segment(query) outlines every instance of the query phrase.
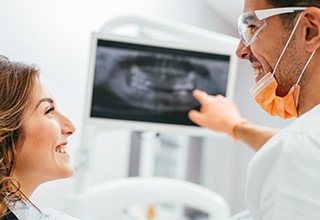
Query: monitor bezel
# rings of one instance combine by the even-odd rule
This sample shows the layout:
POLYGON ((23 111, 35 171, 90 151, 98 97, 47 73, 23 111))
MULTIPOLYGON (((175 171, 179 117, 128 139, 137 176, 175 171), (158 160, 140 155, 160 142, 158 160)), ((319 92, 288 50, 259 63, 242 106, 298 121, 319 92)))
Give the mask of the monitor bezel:
POLYGON ((83 119, 84 126, 91 125, 105 129, 125 129, 142 132, 147 131, 152 131, 161 133, 163 132, 168 133, 172 132, 190 135, 191 136, 209 136, 224 135, 219 133, 213 132, 209 129, 196 126, 161 123, 157 122, 151 122, 104 118, 95 118, 90 116, 91 111, 95 64, 96 55, 98 40, 104 40, 120 42, 134 44, 160 47, 192 51, 217 54, 218 55, 223 55, 230 56, 229 68, 226 93, 226 97, 233 100, 235 89, 236 73, 238 64, 238 60, 235 54, 236 42, 229 42, 235 47, 226 46, 224 50, 220 45, 216 47, 214 46, 214 42, 210 45, 205 45, 186 42, 176 42, 162 41, 153 39, 136 37, 132 37, 102 33, 97 33, 93 32, 91 38, 91 44, 89 66, 89 71, 87 80, 86 97, 85 102, 84 121, 83 119), (229 49, 234 47, 234 50, 229 49))

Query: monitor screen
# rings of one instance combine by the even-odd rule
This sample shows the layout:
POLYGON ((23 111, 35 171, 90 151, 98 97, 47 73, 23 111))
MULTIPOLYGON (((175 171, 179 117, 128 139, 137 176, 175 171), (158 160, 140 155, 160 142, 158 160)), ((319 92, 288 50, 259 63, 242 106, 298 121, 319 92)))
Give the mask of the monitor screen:
POLYGON ((121 126, 137 130, 167 130, 171 128, 191 128, 198 127, 188 119, 187 114, 192 109, 200 109, 200 104, 192 95, 193 89, 199 89, 207 92, 208 94, 230 96, 230 77, 232 77, 232 53, 224 53, 186 44, 173 43, 139 39, 101 34, 93 34, 92 41, 91 56, 87 104, 87 119, 108 125, 121 126))

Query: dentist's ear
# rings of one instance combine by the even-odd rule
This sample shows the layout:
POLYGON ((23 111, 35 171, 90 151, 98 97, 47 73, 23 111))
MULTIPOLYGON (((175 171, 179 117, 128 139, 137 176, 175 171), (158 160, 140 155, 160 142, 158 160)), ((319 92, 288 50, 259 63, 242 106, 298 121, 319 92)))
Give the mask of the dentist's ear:
POLYGON ((320 8, 314 7, 310 7, 304 11, 303 20, 304 27, 303 31, 304 35, 305 47, 306 51, 310 52, 314 51, 320 47, 320 8))

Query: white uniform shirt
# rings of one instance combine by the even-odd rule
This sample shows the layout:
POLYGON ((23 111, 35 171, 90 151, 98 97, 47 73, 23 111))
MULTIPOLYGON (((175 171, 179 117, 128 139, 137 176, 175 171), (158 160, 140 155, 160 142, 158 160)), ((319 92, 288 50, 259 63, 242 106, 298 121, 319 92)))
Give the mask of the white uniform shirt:
POLYGON ((320 220, 320 104, 300 117, 294 122, 269 140, 257 153, 249 164, 247 184, 247 194, 246 198, 249 209, 254 220, 320 220))

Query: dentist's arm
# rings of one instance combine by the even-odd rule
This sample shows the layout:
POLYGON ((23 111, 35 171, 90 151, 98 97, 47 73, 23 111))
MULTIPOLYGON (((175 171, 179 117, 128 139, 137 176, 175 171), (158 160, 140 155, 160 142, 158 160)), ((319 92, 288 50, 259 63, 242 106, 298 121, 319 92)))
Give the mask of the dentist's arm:
POLYGON ((267 141, 275 134, 280 130, 278 129, 272 128, 255 125, 249 123, 243 124, 245 123, 237 125, 236 124, 234 131, 236 137, 241 140, 252 148, 253 150, 258 151, 265 143, 267 141))
POLYGON ((220 95, 216 96, 211 96, 204 92, 197 90, 193 92, 194 97, 200 102, 201 106, 200 111, 191 110, 188 115, 192 121, 200 126, 208 128, 215 131, 222 132, 227 134, 236 140, 241 140, 247 144, 256 151, 260 149, 266 141, 274 135, 278 130, 276 129, 253 125, 246 119, 242 118, 241 114, 235 104, 230 100, 220 95))

